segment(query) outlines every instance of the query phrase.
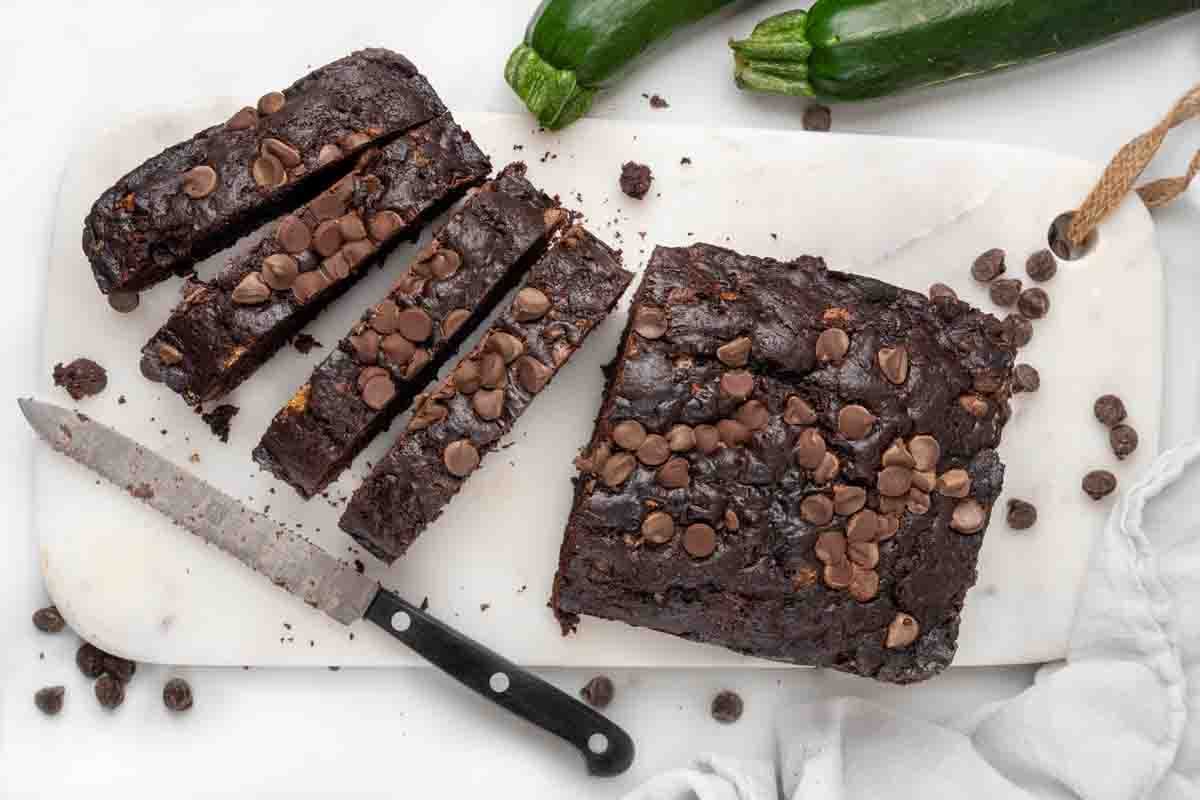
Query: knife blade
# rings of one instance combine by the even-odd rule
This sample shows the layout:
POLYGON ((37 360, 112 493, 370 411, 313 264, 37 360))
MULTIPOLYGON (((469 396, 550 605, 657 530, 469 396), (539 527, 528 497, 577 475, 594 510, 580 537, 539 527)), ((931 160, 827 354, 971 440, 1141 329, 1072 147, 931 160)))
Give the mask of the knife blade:
POLYGON ((626 732, 598 712, 423 611, 300 536, 135 441, 81 413, 25 397, 17 401, 30 426, 55 449, 122 488, 185 529, 232 556, 304 602, 346 625, 361 619, 371 621, 461 683, 526 720, 568 741, 583 754, 589 773, 601 777, 621 774, 633 763, 634 743, 626 732))

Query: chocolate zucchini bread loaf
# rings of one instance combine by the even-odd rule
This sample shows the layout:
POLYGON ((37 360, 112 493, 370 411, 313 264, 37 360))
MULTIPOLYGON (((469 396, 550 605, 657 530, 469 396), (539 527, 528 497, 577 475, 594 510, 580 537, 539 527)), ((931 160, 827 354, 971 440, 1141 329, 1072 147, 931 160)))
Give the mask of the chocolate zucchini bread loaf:
POLYGON ((542 253, 550 237, 566 221, 567 213, 525 178, 525 164, 514 163, 484 185, 453 215, 380 303, 373 305, 276 416, 253 453, 256 461, 308 497, 324 488, 347 466, 368 442, 414 399, 482 319, 488 315, 542 253))
POLYGON ((1001 322, 953 299, 938 301, 871 279, 827 270, 821 259, 806 257, 790 262, 751 258, 712 245, 656 249, 634 302, 590 444, 580 459, 573 511, 568 521, 551 603, 567 632, 586 614, 619 620, 769 659, 824 666, 900 684, 923 680, 943 670, 953 659, 963 599, 976 578, 976 559, 1004 471, 994 449, 1008 418, 1013 347, 1001 322))
POLYGON ((405 57, 383 49, 366 49, 319 68, 281 92, 270 92, 229 119, 161 152, 120 179, 98 199, 85 220, 82 243, 99 288, 103 293, 136 291, 189 268, 282 212, 310 198, 351 168, 355 156, 372 141, 381 143, 443 114, 446 109, 428 82, 405 57))
POLYGON ((573 227, 534 265, 510 308, 495 321, 479 345, 457 363, 452 374, 418 402, 409 426, 352 497, 339 525, 364 547, 386 562, 400 557, 429 524, 435 520, 488 452, 492 451, 558 371, 582 345, 589 333, 608 315, 633 278, 620 264, 619 255, 582 228, 573 227))
POLYGON ((355 169, 300 209, 277 220, 271 234, 234 259, 210 282, 188 280, 183 289, 183 299, 166 322, 143 348, 142 372, 148 379, 161 381, 191 404, 215 399, 232 390, 401 241, 415 236, 423 224, 487 176, 491 166, 487 158, 447 113, 408 131, 387 145, 362 152, 355 169))

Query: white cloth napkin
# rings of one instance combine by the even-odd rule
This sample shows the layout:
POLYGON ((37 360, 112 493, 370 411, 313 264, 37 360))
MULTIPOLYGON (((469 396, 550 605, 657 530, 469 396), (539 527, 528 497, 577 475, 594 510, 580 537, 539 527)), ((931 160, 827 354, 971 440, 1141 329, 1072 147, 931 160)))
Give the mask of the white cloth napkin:
POLYGON ((982 707, 966 718, 944 726, 903 717, 866 701, 850 698, 796 706, 781 711, 777 724, 778 754, 775 764, 706 756, 693 767, 659 775, 627 796, 627 800, 874 800, 878 798, 970 798, 976 800, 1051 798, 1200 800, 1200 440, 1161 455, 1143 479, 1122 496, 1096 540, 1081 593, 1067 659, 1041 668, 1034 685, 1016 698, 982 707))

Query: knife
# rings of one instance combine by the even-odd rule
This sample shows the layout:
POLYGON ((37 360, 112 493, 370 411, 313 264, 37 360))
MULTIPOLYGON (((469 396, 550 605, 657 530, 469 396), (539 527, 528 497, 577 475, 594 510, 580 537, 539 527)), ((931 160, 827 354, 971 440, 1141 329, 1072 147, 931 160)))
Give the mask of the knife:
POLYGON ((17 401, 30 426, 51 446, 139 498, 171 520, 270 579, 275 584, 346 626, 365 617, 447 674, 493 702, 575 746, 583 755, 590 775, 616 776, 628 769, 634 758, 634 742, 624 730, 586 705, 431 616, 313 544, 129 438, 83 414, 26 397, 17 401))

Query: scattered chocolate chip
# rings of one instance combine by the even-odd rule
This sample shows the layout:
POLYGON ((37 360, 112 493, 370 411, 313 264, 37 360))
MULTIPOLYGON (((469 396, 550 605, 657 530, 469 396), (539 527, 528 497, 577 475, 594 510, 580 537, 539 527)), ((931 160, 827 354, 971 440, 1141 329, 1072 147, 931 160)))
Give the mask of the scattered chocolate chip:
POLYGON ((387 210, 374 215, 367 221, 367 229, 372 239, 379 243, 389 239, 394 234, 403 227, 403 220, 395 211, 387 210))
POLYGON ((862 487, 846 485, 835 485, 833 489, 833 505, 835 513, 842 516, 849 516, 864 508, 867 498, 866 492, 862 487))
POLYGON ((866 437, 872 429, 876 421, 876 417, 865 408, 859 405, 850 405, 841 409, 838 415, 838 430, 841 435, 850 440, 860 440, 866 437))
POLYGON ((751 429, 739 421, 731 419, 724 419, 719 421, 716 427, 721 442, 730 447, 739 446, 751 440, 752 436, 751 429))
POLYGON ((917 620, 910 615, 902 612, 898 612, 888 627, 884 646, 889 649, 899 649, 909 646, 918 638, 920 629, 917 620))
POLYGON ((286 98, 284 94, 278 91, 274 91, 263 95, 258 101, 257 105, 257 109, 260 114, 267 115, 273 114, 281 110, 286 105, 286 98))
POLYGON ((904 497, 912 486, 912 471, 903 467, 895 466, 889 466, 880 471, 877 481, 877 487, 880 494, 890 497, 904 497))
POLYGON ((987 416, 989 409, 989 403, 983 398, 973 394, 965 394, 957 398, 962 409, 972 416, 978 418, 983 418, 987 416))
POLYGON ((798 437, 793 453, 797 465, 805 469, 814 470, 820 466, 827 449, 826 441, 816 428, 806 428, 798 437))
POLYGON ((620 187, 623 193, 632 198, 637 199, 643 198, 650 190, 653 178, 651 169, 646 165, 630 161, 625 163, 622 167, 619 182, 620 187))
POLYGON ((669 325, 666 313, 661 309, 650 306, 642 306, 638 309, 634 322, 634 330, 644 338, 652 340, 659 339, 667 333, 669 325))
POLYGON ((265 138, 260 145, 263 154, 275 157, 285 168, 293 168, 299 166, 302 161, 300 154, 295 148, 276 138, 265 138))
POLYGON ((1031 503, 1017 499, 1009 499, 1007 509, 1007 522, 1010 528, 1017 530, 1027 530, 1035 524, 1037 519, 1037 509, 1031 503))
POLYGON ((971 269, 972 277, 981 282, 990 282, 1005 272, 1005 250, 994 248, 986 251, 975 260, 971 269))
POLYGON ((433 332, 433 322, 429 315, 420 308, 409 307, 399 312, 396 321, 396 330, 407 339, 415 343, 424 342, 433 332))
POLYGON ((342 149, 335 144, 324 144, 318 152, 317 161, 318 166, 324 166, 339 160, 343 155, 342 149))
POLYGON ((362 389, 362 399, 368 407, 374 410, 383 410, 396 395, 396 388, 390 376, 386 372, 381 375, 376 375, 366 382, 362 389))
POLYGON ((744 401, 754 392, 755 380, 753 374, 745 370, 725 371, 720 378, 719 387, 720 392, 724 397, 736 401, 744 401))
POLYGON ((673 538, 675 531, 675 523, 671 516, 665 512, 657 511, 648 515, 642 523, 641 532, 644 540, 654 544, 664 544, 673 538))
POLYGON ((701 453, 708 455, 713 453, 718 449, 720 442, 720 434, 716 427, 709 425, 703 424, 695 427, 694 432, 696 439, 696 444, 701 453))
POLYGON ((233 131, 244 130, 252 128, 256 126, 258 121, 258 116, 257 112, 254 108, 247 106, 234 113, 234 114, 225 124, 226 129, 233 131))
POLYGON ((1110 428, 1122 422, 1128 415, 1123 401, 1115 395, 1107 394, 1098 398, 1094 404, 1094 413, 1098 421, 1110 428))
POLYGON ((802 121, 803 129, 812 132, 828 132, 831 127, 831 111, 829 107, 819 104, 808 105, 803 113, 802 121))
POLYGON ((640 447, 647 437, 645 427, 635 420, 625 420, 613 426, 611 434, 613 441, 620 447, 626 450, 635 451, 640 447))
POLYGON ((929 289, 928 294, 931 301, 946 300, 953 301, 957 301, 958 297, 955 291, 947 285, 942 283, 933 283, 929 289))
POLYGON ((1011 313, 1003 320, 1003 337, 1008 344, 1019 348, 1028 345, 1032 338, 1033 334, 1032 322, 1026 317, 1019 313, 1011 313))
POLYGON ((658 466, 666 462, 671 454, 670 448, 666 438, 657 434, 650 434, 644 440, 637 450, 636 454, 639 461, 648 466, 658 466))
POLYGON ((718 360, 726 366, 733 368, 739 368, 747 365, 752 347, 752 340, 748 337, 742 336, 728 342, 718 348, 716 352, 718 360))
POLYGON ((278 159, 270 155, 261 155, 252 162, 251 169, 252 178, 259 187, 266 188, 276 188, 286 183, 287 179, 286 169, 278 159))
POLYGON ((730 724, 739 720, 743 713, 744 707, 743 700, 736 692, 725 690, 716 695, 711 704, 711 714, 716 721, 725 724, 730 724))
POLYGON ((105 369, 95 361, 87 358, 78 358, 65 365, 59 363, 54 366, 52 376, 55 385, 63 387, 73 400, 77 401, 100 393, 107 387, 107 374, 105 369))
POLYGON ((241 305, 257 305, 266 301, 271 296, 271 290, 258 274, 253 272, 246 274, 230 294, 234 303, 241 305))
POLYGON ((282 248, 289 254, 296 254, 301 253, 308 248, 311 242, 311 232, 301 219, 294 215, 288 215, 281 220, 276 229, 275 238, 282 248))
POLYGON ((628 453, 617 453, 606 459, 604 463, 600 468, 600 478, 608 488, 615 488, 623 484, 633 472, 637 464, 635 457, 628 453))
POLYGON ((442 336, 448 338, 453 336, 471 316, 471 312, 466 309, 460 308, 449 312, 442 324, 442 336))
POLYGON ((695 448, 696 444, 696 439, 694 431, 690 426, 683 424, 676 424, 671 428, 666 437, 670 448, 672 452, 688 452, 695 448))
POLYGON ((544 316, 551 306, 551 302, 545 293, 535 287, 525 287, 518 292, 513 305, 513 313, 516 320, 522 322, 534 321, 544 316))
POLYGON ((817 338, 815 349, 817 360, 823 363, 838 363, 843 359, 849 348, 849 336, 845 331, 839 328, 830 328, 823 331, 817 338))
POLYGON ((1022 282, 1018 279, 997 279, 989 286, 989 296, 995 305, 1003 307, 1010 307, 1017 303, 1022 290, 1022 282))
POLYGON ((291 288, 299 274, 299 265, 295 258, 284 253, 275 253, 263 259, 261 270, 261 278, 268 287, 275 290, 286 290, 291 288))
POLYGON ((465 478, 479 465, 480 457, 478 451, 470 441, 464 439, 452 442, 446 447, 443 453, 443 461, 448 471, 453 475, 460 478, 465 478))
POLYGON ((1106 470, 1093 470, 1085 475, 1082 481, 1082 489, 1092 500, 1098 500, 1112 493, 1117 488, 1117 479, 1114 474, 1106 470))
POLYGON ((47 607, 39 609, 32 614, 32 622, 37 629, 45 633, 60 633, 65 627, 65 621, 55 606, 52 605, 47 607))
POLYGON ((97 700, 102 707, 111 710, 117 708, 125 701, 125 690, 122 682, 107 672, 98 677, 94 685, 94 693, 97 700))
POLYGON ((1036 392, 1040 387, 1040 375, 1036 368, 1028 364, 1022 363, 1015 366, 1013 370, 1013 392, 1036 392))
POLYGON ((656 471, 655 477, 657 482, 665 488, 670 489, 687 488, 690 484, 689 462, 685 459, 680 457, 672 457, 656 471))
POLYGON ((1118 424, 1111 428, 1109 435, 1110 444, 1115 455, 1122 460, 1136 450, 1138 445, 1138 434, 1134 428, 1126 424, 1118 424))
POLYGON ((1057 263, 1053 253, 1047 249, 1042 249, 1029 256, 1026 263, 1026 272, 1033 281, 1044 282, 1049 280, 1055 276, 1057 269, 1057 263))
POLYGON ((611 680, 606 676, 601 675, 591 679, 580 691, 581 697, 590 705, 597 708, 604 708, 608 706, 614 697, 614 686, 611 680))
POLYGON ((180 678, 172 678, 165 683, 162 694, 164 705, 168 710, 176 712, 185 711, 193 707, 193 696, 191 688, 187 681, 180 678))
POLYGON ((1039 319, 1045 316, 1050 308, 1050 300, 1048 295, 1042 288, 1034 287, 1021 292, 1018 301, 1018 309, 1022 315, 1030 319, 1039 319))
POLYGON ((182 191, 189 197, 193 199, 202 199, 214 191, 218 182, 218 175, 210 165, 200 165, 187 170, 182 177, 182 191))
POLYGON ((210 411, 202 414, 202 421, 207 425, 214 436, 218 437, 222 443, 228 443, 231 427, 231 421, 239 412, 239 407, 231 404, 222 404, 217 406, 210 411))
POLYGON ((827 525, 832 521, 834 513, 834 503, 829 497, 823 494, 814 494, 804 498, 800 505, 800 516, 808 523, 820 526, 827 525))
POLYGON ((715 530, 706 523, 695 523, 688 526, 683 535, 683 547, 688 554, 695 558, 705 558, 711 555, 716 550, 717 539, 715 530))
POLYGON ((765 429, 769 424, 770 414, 766 404, 758 400, 749 400, 741 405, 735 413, 735 419, 753 431, 765 429))
POLYGON ((936 490, 944 496, 958 499, 965 498, 970 494, 971 486, 971 480, 969 474, 963 469, 950 469, 938 478, 936 490))
POLYGON ((880 348, 877 357, 879 366, 887 381, 897 385, 902 385, 907 379, 909 367, 909 359, 907 350, 904 346, 880 348))
POLYGON ((43 713, 50 716, 56 715, 63 709, 65 693, 65 687, 60 685, 41 688, 34 695, 35 706, 43 713))
POLYGON ((107 294, 107 301, 111 308, 119 313, 130 313, 136 309, 140 303, 140 296, 138 292, 134 291, 118 291, 107 294))
POLYGON ((984 508, 978 501, 969 498, 963 500, 956 505, 951 516, 950 527, 962 534, 973 534, 982 530, 986 522, 986 514, 984 508))
POLYGON ((487 341, 487 349, 500 355, 506 365, 511 363, 518 357, 524 353, 525 347, 524 342, 519 338, 511 334, 502 331, 492 332, 487 341))
POLYGON ((787 400, 783 416, 784 422, 790 425, 810 425, 816 421, 817 417, 812 407, 805 400, 792 394, 787 400))

